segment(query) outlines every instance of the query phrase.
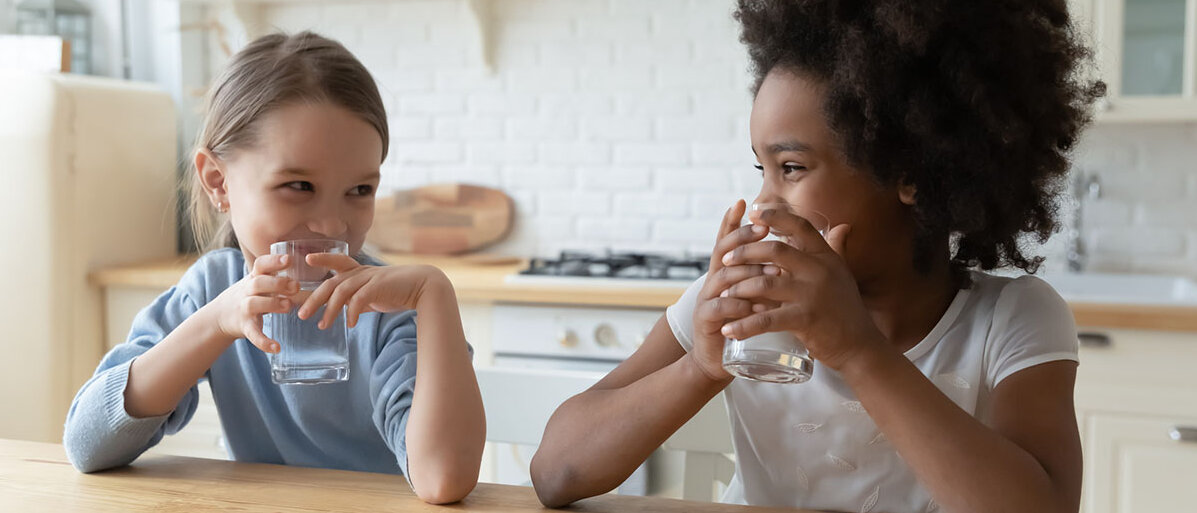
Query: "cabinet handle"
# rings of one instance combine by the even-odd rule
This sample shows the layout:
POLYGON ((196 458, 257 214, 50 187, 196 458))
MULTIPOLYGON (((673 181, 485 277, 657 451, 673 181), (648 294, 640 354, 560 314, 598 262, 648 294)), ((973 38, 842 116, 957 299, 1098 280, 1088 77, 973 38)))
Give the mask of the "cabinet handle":
POLYGON ((1079 342, 1081 346, 1093 348, 1107 348, 1111 346, 1112 342, 1108 334, 1097 332, 1080 332, 1078 335, 1079 342))
POLYGON ((1171 428, 1169 435, 1172 439, 1179 442, 1197 442, 1197 427, 1185 426, 1175 426, 1171 428))

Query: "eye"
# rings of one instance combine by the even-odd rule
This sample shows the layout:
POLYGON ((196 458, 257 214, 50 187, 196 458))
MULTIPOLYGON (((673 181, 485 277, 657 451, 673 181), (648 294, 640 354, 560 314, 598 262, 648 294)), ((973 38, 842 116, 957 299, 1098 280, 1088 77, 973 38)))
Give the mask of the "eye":
POLYGON ((787 163, 782 166, 784 175, 788 175, 806 170, 806 167, 798 164, 792 163, 787 163))
POLYGON ((305 181, 295 181, 284 184, 284 188, 285 187, 298 191, 313 191, 314 189, 313 185, 309 182, 305 181))
POLYGON ((355 187, 350 190, 349 194, 353 196, 372 196, 375 190, 374 186, 370 185, 360 185, 355 187))
POLYGON ((763 173, 764 169, 763 165, 762 165, 758 163, 753 165, 753 167, 757 170, 763 173))

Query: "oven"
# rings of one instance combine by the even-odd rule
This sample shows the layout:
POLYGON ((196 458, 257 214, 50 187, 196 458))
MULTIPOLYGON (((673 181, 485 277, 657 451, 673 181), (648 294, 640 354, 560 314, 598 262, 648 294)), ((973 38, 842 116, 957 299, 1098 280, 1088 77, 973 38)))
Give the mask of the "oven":
MULTIPOLYGON (((491 309, 491 342, 494 355, 493 367, 479 370, 479 379, 487 406, 488 439, 514 442, 493 444, 494 479, 499 483, 530 486, 528 466, 548 418, 560 403, 591 386, 629 356, 640 346, 665 309, 498 303, 491 309)), ((670 257, 644 254, 607 252, 599 254, 565 251, 558 258, 532 259, 529 268, 507 280, 524 285, 606 287, 668 287, 680 290, 706 270, 707 257, 670 257)), ((668 476, 680 474, 677 457, 660 450, 615 491, 622 494, 657 494, 679 484, 668 476)))

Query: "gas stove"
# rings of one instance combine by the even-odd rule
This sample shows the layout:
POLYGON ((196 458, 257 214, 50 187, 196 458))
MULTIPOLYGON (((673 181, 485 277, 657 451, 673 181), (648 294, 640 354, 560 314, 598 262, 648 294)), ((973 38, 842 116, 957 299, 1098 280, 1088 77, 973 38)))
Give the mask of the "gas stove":
POLYGON ((709 256, 684 255, 674 256, 647 253, 606 251, 601 253, 565 250, 555 258, 534 258, 530 260, 529 267, 519 272, 520 282, 523 278, 562 277, 585 279, 627 280, 639 282, 664 281, 674 286, 694 280, 706 272, 709 262, 709 256))

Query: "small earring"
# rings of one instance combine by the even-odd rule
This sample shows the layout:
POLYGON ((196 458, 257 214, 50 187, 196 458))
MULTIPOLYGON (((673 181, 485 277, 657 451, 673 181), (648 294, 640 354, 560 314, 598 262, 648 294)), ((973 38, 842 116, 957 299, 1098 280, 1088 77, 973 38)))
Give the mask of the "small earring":
POLYGON ((228 211, 228 207, 226 203, 222 201, 218 201, 216 206, 218 211, 221 213, 227 213, 228 211))

